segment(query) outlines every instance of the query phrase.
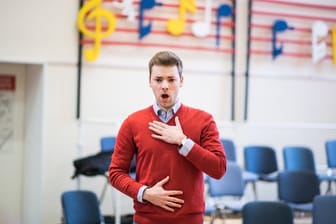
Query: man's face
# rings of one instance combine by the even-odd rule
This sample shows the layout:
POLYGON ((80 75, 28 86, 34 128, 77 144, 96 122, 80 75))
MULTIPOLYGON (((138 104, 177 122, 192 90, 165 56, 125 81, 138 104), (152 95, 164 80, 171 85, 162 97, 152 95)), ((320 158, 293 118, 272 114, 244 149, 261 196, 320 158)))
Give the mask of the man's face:
POLYGON ((157 102, 160 107, 167 109, 171 108, 176 102, 178 95, 180 87, 182 87, 183 83, 183 77, 180 77, 176 66, 164 66, 154 65, 151 70, 150 85, 152 89, 157 102))

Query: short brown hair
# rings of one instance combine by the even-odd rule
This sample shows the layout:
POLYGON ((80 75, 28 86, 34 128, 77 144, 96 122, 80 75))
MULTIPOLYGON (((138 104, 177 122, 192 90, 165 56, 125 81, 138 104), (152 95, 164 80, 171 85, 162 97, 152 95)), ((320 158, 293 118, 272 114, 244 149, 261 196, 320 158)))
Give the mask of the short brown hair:
POLYGON ((172 66, 176 65, 179 73, 180 78, 182 75, 183 67, 182 60, 174 53, 170 51, 160 51, 153 56, 149 62, 148 67, 149 65, 149 75, 151 76, 152 67, 155 65, 172 66))

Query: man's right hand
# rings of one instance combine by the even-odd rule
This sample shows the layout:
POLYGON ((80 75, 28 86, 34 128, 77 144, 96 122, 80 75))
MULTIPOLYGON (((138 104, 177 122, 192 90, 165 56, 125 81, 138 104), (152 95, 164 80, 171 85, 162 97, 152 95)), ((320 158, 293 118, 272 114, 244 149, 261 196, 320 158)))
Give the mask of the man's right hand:
POLYGON ((143 194, 143 200, 144 200, 164 209, 171 212, 174 212, 176 208, 181 208, 184 202, 185 201, 181 199, 174 196, 178 195, 182 195, 183 193, 182 191, 178 190, 165 190, 162 185, 166 184, 169 180, 169 176, 166 177, 151 187, 146 189, 143 194))

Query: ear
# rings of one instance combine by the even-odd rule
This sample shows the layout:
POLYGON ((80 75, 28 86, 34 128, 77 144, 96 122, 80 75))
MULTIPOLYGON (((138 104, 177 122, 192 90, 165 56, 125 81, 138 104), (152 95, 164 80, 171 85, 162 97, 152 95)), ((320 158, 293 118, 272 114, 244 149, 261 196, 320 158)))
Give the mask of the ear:
POLYGON ((184 77, 185 76, 181 75, 180 80, 180 87, 182 87, 184 83, 184 77))
POLYGON ((149 79, 148 84, 149 87, 152 88, 152 84, 151 79, 149 79))

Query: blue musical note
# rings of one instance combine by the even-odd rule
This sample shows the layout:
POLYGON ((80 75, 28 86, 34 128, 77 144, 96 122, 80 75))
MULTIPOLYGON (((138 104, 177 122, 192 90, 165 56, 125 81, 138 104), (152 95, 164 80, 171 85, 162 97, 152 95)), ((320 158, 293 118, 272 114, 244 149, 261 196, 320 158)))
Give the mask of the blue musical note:
POLYGON ((226 4, 223 4, 219 6, 217 11, 216 26, 216 45, 219 46, 220 44, 220 31, 221 23, 220 21, 221 17, 227 17, 231 15, 232 13, 232 8, 231 6, 226 4))
POLYGON ((148 10, 151 9, 156 6, 162 6, 162 3, 158 2, 157 2, 154 0, 141 0, 139 10, 139 39, 141 39, 145 36, 151 32, 151 27, 152 23, 150 21, 148 25, 143 25, 144 15, 144 10, 148 10))
POLYGON ((283 42, 282 44, 281 42, 279 47, 277 47, 277 33, 279 32, 283 32, 287 30, 292 30, 295 28, 291 26, 288 26, 287 22, 284 20, 276 20, 273 25, 272 45, 272 55, 274 60, 278 55, 279 55, 283 53, 283 42))

